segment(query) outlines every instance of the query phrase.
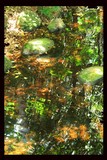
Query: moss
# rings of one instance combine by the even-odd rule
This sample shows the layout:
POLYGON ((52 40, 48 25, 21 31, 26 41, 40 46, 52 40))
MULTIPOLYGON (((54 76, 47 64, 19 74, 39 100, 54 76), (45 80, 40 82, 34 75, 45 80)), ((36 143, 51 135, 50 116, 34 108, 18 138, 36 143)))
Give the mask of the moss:
POLYGON ((12 63, 5 55, 4 60, 4 72, 8 71, 11 67, 12 65, 12 63))
POLYGON ((39 39, 34 39, 26 43, 23 48, 22 54, 25 55, 38 54, 42 54, 46 52, 51 49, 54 45, 54 41, 47 38, 37 38, 39 39))
POLYGON ((59 16, 61 12, 61 7, 59 6, 54 6, 50 7, 52 6, 46 6, 48 7, 44 6, 42 7, 40 7, 42 8, 38 11, 46 17, 50 19, 54 18, 59 16))
POLYGON ((59 29, 63 29, 65 26, 65 25, 62 19, 61 18, 57 18, 53 20, 52 20, 48 26, 49 31, 53 32, 59 29))
POLYGON ((98 66, 95 66, 87 68, 80 72, 80 73, 78 77, 79 81, 82 83, 87 83, 93 85, 101 81, 103 77, 103 67, 98 66))
POLYGON ((32 31, 36 28, 41 25, 41 20, 37 14, 29 10, 22 12, 21 13, 18 19, 18 22, 17 22, 20 26, 23 31, 32 31))

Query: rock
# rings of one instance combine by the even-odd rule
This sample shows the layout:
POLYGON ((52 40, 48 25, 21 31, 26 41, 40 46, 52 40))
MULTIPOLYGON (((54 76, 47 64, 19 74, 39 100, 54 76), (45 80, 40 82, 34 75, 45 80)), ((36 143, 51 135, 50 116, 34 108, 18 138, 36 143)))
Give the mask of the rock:
POLYGON ((21 134, 25 134, 29 133, 30 129, 28 128, 21 127, 23 128, 20 127, 19 131, 21 134))
POLYGON ((41 20, 38 15, 34 12, 29 10, 21 12, 18 18, 17 24, 20 26, 23 31, 32 31, 41 25, 41 20))
POLYGON ((39 39, 34 39, 27 42, 24 46, 22 52, 23 55, 30 55, 35 54, 33 55, 43 54, 47 52, 49 50, 54 46, 54 44, 53 40, 51 40, 47 38, 37 38, 39 39))
POLYGON ((19 119, 14 126, 14 132, 24 134, 28 133, 30 130, 27 124, 26 122, 26 126, 20 123, 18 123, 22 120, 20 119, 19 119))
POLYGON ((19 107, 19 115, 25 115, 25 108, 21 108, 25 105, 19 107))
POLYGON ((46 57, 39 57, 35 60, 39 63, 39 69, 42 70, 43 70, 49 67, 53 67, 56 63, 56 58, 46 57))
POLYGON ((103 80, 103 67, 99 66, 95 66, 91 67, 84 69, 79 73, 78 78, 79 82, 82 84, 86 83, 87 84, 94 85, 98 83, 103 80))
POLYGON ((17 119, 16 120, 16 124, 14 126, 14 132, 19 133, 24 135, 25 134, 29 132, 28 122, 27 119, 25 111, 26 106, 22 101, 22 105, 21 103, 19 107, 18 106, 19 112, 19 114, 17 119))
POLYGON ((8 71, 12 66, 12 64, 11 60, 8 60, 10 59, 5 56, 4 57, 4 72, 8 71))
POLYGON ((65 25, 62 19, 61 18, 58 18, 54 19, 49 23, 48 28, 50 32, 53 32, 58 30, 62 30, 65 26, 65 25))

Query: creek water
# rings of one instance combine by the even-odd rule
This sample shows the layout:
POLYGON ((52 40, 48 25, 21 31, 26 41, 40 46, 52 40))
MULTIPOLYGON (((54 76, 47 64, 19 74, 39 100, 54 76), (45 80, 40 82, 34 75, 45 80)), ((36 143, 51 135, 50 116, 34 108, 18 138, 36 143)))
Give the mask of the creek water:
MULTIPOLYGON (((26 106, 22 101, 20 105, 18 108, 19 108, 19 112, 18 116, 16 120, 16 124, 14 124, 14 131, 16 134, 17 136, 18 133, 22 135, 22 137, 26 138, 25 137, 25 136, 28 132, 29 133, 30 128, 29 130, 29 128, 27 119, 25 111, 26 106)), ((15 137, 15 134, 14 135, 15 137)))

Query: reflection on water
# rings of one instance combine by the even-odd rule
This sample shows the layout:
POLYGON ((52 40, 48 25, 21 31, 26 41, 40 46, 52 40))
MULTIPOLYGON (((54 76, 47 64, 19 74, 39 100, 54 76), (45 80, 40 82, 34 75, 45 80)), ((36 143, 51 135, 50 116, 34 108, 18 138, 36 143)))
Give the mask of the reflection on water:
POLYGON ((5 124, 6 130, 6 134, 5 132, 6 137, 10 137, 19 138, 19 136, 21 141, 22 139, 25 143, 26 139, 26 134, 28 134, 30 130, 27 119, 25 111, 26 106, 25 106, 23 102, 22 103, 18 108, 18 115, 15 115, 16 118, 11 119, 11 121, 8 121, 7 119, 8 124, 5 124), (9 133, 7 132, 9 129, 9 133), (11 127, 11 131, 10 129, 11 127))
POLYGON ((30 152, 32 153, 33 148, 32 146, 34 143, 33 139, 35 135, 35 133, 31 131, 30 130, 25 112, 25 108, 21 106, 23 106, 24 105, 20 105, 19 109, 19 113, 12 118, 9 119, 7 115, 6 119, 5 124, 5 155, 16 155, 14 154, 18 155, 22 154, 22 155, 26 154, 30 154, 30 152))
POLYGON ((18 106, 19 112, 19 113, 18 117, 16 121, 16 124, 14 126, 14 132, 19 133, 23 135, 26 135, 24 134, 29 133, 29 128, 27 120, 25 111, 26 105, 25 106, 24 102, 21 101, 20 103, 21 103, 19 107, 18 106))
MULTIPOLYGON (((26 135, 24 134, 29 133, 29 128, 26 122, 21 118, 17 118, 16 124, 14 124, 14 131, 15 133, 19 133, 23 135, 26 135)), ((14 133, 14 135, 15 135, 15 134, 14 133)))

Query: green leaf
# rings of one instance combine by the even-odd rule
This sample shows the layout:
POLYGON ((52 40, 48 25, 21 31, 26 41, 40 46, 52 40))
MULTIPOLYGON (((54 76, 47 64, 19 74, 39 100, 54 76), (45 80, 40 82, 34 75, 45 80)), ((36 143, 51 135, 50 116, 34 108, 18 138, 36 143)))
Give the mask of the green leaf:
POLYGON ((8 105, 13 106, 15 105, 14 102, 8 102, 8 105))
POLYGON ((66 31, 70 32, 71 30, 69 28, 65 28, 66 31))

